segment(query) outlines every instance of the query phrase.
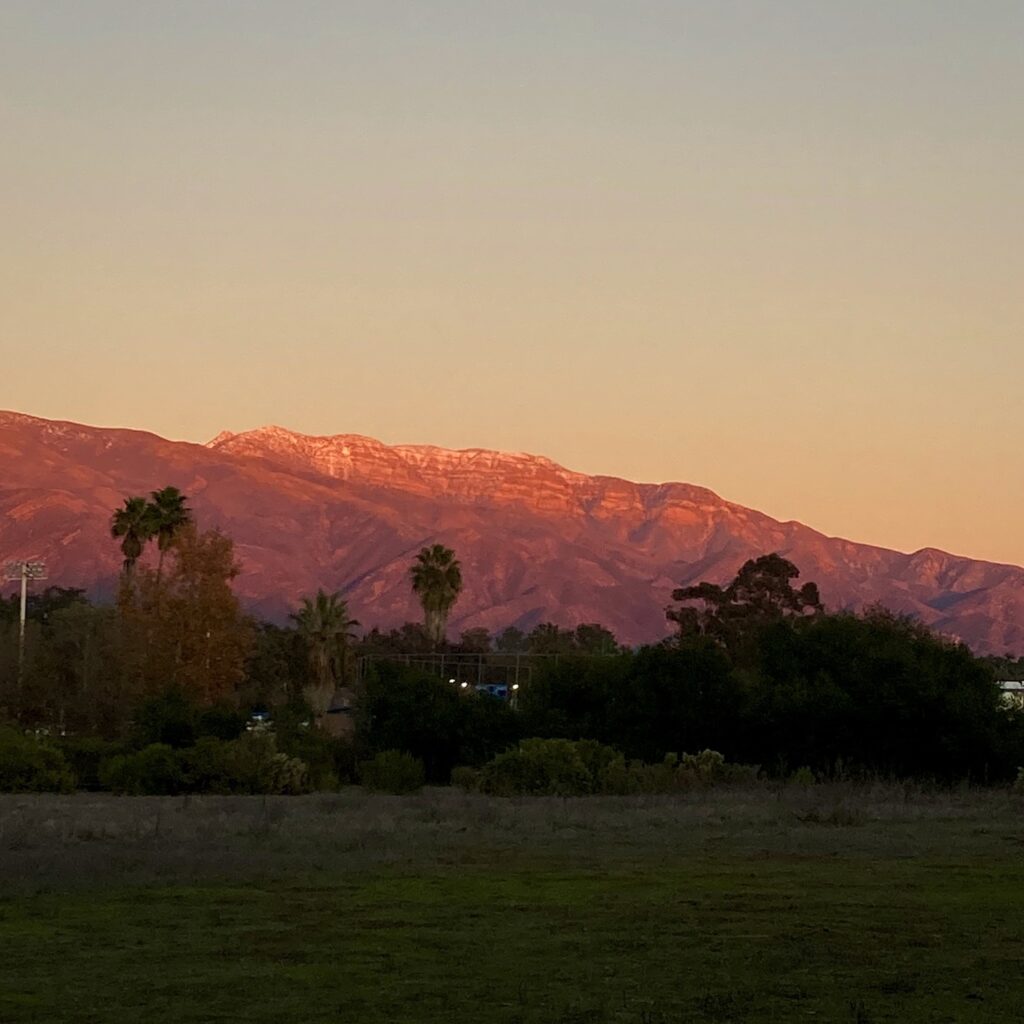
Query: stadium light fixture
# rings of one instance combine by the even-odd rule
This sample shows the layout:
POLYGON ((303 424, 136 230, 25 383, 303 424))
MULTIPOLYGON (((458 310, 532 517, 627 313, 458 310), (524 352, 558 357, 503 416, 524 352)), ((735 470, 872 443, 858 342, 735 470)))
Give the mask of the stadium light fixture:
POLYGON ((5 566, 5 577, 8 582, 20 581, 19 653, 18 660, 20 682, 23 673, 25 638, 27 610, 27 593, 29 581, 45 580, 47 576, 46 565, 41 561, 12 561, 5 566))

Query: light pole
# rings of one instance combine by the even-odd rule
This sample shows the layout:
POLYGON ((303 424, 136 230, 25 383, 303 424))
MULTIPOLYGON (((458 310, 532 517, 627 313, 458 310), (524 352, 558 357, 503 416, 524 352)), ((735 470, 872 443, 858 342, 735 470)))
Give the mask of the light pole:
POLYGON ((47 576, 45 563, 38 561, 17 561, 6 564, 5 575, 7 581, 20 581, 21 586, 20 593, 18 676, 20 682, 23 676, 24 655, 27 611, 27 592, 29 580, 45 580, 47 576))

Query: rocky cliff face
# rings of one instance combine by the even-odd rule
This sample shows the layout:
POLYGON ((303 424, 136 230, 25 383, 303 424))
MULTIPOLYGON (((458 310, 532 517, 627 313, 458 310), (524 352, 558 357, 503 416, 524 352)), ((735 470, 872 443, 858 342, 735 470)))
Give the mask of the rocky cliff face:
POLYGON ((109 514, 126 496, 174 483, 189 495, 203 525, 220 526, 234 538, 243 568, 238 590, 259 613, 277 617, 317 586, 343 590, 362 623, 386 626, 419 616, 406 581, 409 563, 421 546, 437 541, 456 548, 467 585, 452 617, 451 628, 525 626, 547 619, 566 625, 600 620, 627 642, 651 641, 666 635, 664 608, 674 587, 705 579, 724 583, 748 557, 777 550, 801 567, 803 578, 817 580, 830 607, 861 607, 876 601, 912 615, 984 652, 1024 651, 1024 569, 961 558, 931 549, 907 554, 830 538, 796 522, 782 523, 724 500, 704 488, 678 483, 655 485, 573 473, 543 457, 478 450, 451 451, 429 446, 389 446, 360 435, 308 437, 276 427, 219 436, 205 446, 168 441, 144 432, 95 428, 0 412, 0 550, 5 558, 39 556, 49 561, 52 581, 110 592, 121 560, 108 534, 109 514))

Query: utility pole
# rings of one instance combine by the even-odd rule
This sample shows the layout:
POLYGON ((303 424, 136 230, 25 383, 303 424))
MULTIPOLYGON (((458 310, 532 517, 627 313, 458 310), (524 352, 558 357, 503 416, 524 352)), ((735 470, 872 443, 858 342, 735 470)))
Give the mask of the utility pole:
POLYGON ((18 675, 19 685, 23 678, 27 608, 27 601, 28 581, 45 580, 47 576, 45 563, 38 561, 18 561, 9 563, 5 566, 5 577, 7 581, 20 581, 20 608, 18 662, 18 675))

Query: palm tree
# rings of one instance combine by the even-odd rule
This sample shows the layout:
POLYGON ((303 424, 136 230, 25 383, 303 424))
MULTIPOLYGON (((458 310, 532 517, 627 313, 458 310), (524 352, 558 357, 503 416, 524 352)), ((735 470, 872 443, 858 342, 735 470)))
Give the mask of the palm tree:
POLYGON ((111 517, 111 537, 122 538, 121 549, 124 556, 123 568, 126 578, 131 578, 135 564, 142 553, 145 545, 154 535, 156 528, 152 508, 144 497, 125 497, 124 507, 116 510, 111 517))
POLYGON ((461 568, 454 552, 440 544, 435 544, 420 551, 410 571, 413 591, 418 595, 424 611, 425 629, 435 647, 440 645, 444 638, 448 616, 462 588, 461 568))
POLYGON ((158 552, 157 583, 161 580, 163 562, 167 551, 182 528, 190 524, 193 520, 191 509, 186 505, 186 497, 175 486, 167 486, 160 490, 151 492, 150 508, 153 521, 153 528, 157 541, 158 552))
POLYGON ((306 695, 317 717, 325 714, 338 683, 344 680, 348 673, 351 643, 354 638, 353 627, 358 626, 358 621, 350 618, 346 602, 337 591, 329 594, 320 588, 314 598, 304 597, 299 610, 291 615, 306 646, 314 681, 313 685, 306 688, 306 695))

